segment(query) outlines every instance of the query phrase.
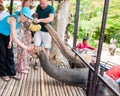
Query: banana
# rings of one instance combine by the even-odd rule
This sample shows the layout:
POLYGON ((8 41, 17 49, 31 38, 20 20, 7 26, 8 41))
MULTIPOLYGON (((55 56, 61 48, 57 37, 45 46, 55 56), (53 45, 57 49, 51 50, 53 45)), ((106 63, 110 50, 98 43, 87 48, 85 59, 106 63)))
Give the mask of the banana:
POLYGON ((38 32, 41 28, 41 26, 39 25, 38 26, 37 24, 36 29, 38 32))
POLYGON ((34 32, 35 32, 35 25, 33 25, 31 30, 34 32))
POLYGON ((30 23, 29 28, 30 30, 32 27, 32 23, 30 23))
POLYGON ((37 27, 35 25, 34 30, 36 33, 37 31, 37 27))
POLYGON ((38 30, 42 29, 41 28, 40 24, 39 26, 38 24, 38 30))
POLYGON ((32 26, 32 31, 35 31, 35 25, 32 26))
POLYGON ((34 32, 36 32, 40 30, 41 28, 42 27, 38 24, 36 25, 32 23, 31 23, 29 27, 30 30, 34 32))
POLYGON ((38 26, 37 24, 35 27, 35 32, 39 31, 38 26))

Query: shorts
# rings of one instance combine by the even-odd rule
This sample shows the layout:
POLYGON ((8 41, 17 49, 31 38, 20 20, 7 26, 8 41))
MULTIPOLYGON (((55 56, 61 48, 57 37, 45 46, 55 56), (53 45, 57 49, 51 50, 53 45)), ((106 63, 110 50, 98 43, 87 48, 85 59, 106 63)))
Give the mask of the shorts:
POLYGON ((76 50, 79 54, 83 54, 81 53, 86 54, 87 54, 87 48, 84 48, 83 51, 79 51, 77 48, 76 50))
POLYGON ((49 33, 48 32, 38 31, 40 32, 36 32, 34 35, 34 45, 37 46, 43 46, 45 48, 51 48, 51 41, 52 39, 49 33))

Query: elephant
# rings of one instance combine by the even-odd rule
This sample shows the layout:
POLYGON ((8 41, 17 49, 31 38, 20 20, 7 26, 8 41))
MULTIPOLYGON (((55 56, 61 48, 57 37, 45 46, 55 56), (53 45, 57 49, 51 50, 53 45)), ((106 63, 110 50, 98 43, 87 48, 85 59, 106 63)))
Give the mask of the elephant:
MULTIPOLYGON (((45 50, 40 50, 40 51, 36 53, 40 61, 40 63, 43 69, 47 74, 53 78, 54 78, 59 81, 64 82, 64 83, 69 85, 80 86, 82 88, 86 88, 87 86, 88 74, 89 68, 83 68, 69 69, 61 68, 54 66, 56 65, 51 64, 49 60, 48 60, 46 55, 44 51, 45 50)), ((109 90, 108 89, 108 88, 104 86, 104 84, 100 82, 100 83, 97 95, 98 96, 114 96, 116 95, 112 95, 111 91, 109 90)), ((110 84, 118 91, 119 91, 119 87, 117 83, 109 77, 105 75, 102 77, 110 84)))
POLYGON ((118 46, 116 45, 118 44, 116 39, 111 38, 110 40, 109 51, 110 55, 114 56, 116 50, 118 46))

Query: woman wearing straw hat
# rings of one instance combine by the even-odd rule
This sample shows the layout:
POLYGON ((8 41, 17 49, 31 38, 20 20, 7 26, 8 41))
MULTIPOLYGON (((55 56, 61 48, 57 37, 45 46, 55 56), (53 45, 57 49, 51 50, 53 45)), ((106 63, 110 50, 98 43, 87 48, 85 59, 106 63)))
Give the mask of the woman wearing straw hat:
POLYGON ((12 47, 10 48, 7 47, 9 42, 10 36, 11 35, 13 41, 18 45, 24 49, 29 50, 33 49, 31 48, 33 47, 29 47, 20 42, 17 38, 16 33, 16 29, 19 28, 20 23, 28 22, 30 20, 28 19, 33 20, 32 16, 31 11, 28 7, 23 7, 21 11, 22 12, 20 12, 16 14, 11 15, 6 17, 1 21, 0 22, 0 75, 5 81, 9 81, 12 78, 17 79, 17 80, 21 78, 16 74, 16 71, 14 65, 14 60, 13 49, 12 47))
MULTIPOLYGON (((17 56, 16 60, 17 58, 16 62, 17 60, 16 64, 16 68, 17 72, 21 73, 25 73, 25 74, 29 73, 29 69, 30 69, 29 65, 30 61, 30 52, 26 50, 24 50, 18 46, 16 49, 17 49, 17 53, 16 58, 17 56)), ((29 27, 28 24, 29 26, 29 22, 27 22, 23 24, 20 28, 20 30, 18 30, 19 41, 21 38, 21 42, 22 42, 26 45, 30 45, 31 43, 32 37, 30 29, 29 31, 29 27)), ((17 11, 19 11, 23 8, 21 7, 25 7, 25 6, 30 8, 32 6, 33 2, 33 0, 23 0, 22 3, 23 4, 19 6, 16 10, 17 11)))

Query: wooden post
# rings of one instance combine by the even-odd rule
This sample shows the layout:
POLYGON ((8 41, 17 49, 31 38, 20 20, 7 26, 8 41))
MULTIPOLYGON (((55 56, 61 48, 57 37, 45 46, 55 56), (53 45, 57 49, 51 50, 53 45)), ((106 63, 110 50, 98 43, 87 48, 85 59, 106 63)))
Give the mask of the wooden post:
POLYGON ((76 0, 76 9, 75 18, 74 31, 74 37, 73 44, 73 48, 75 48, 77 39, 78 28, 79 18, 79 14, 80 4, 80 0, 76 0))
POLYGON ((13 8, 13 0, 11 0, 10 5, 10 14, 12 14, 13 8))

